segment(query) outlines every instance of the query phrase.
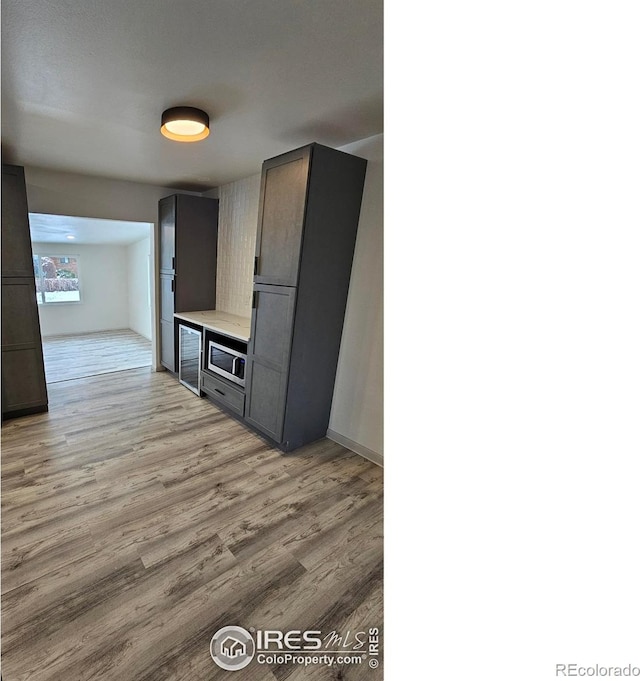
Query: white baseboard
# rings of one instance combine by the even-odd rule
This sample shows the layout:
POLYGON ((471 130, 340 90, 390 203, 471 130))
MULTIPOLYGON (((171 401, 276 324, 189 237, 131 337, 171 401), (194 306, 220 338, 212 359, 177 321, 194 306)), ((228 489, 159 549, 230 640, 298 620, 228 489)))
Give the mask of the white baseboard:
POLYGON ((345 447, 381 467, 383 467, 383 455, 360 444, 328 428, 327 434, 327 438, 345 447))

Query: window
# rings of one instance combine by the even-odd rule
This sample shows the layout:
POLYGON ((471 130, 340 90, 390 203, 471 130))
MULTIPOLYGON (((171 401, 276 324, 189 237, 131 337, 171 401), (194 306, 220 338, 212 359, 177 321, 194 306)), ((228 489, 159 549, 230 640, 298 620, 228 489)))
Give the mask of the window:
POLYGON ((36 284, 36 295, 38 304, 80 302, 80 292, 78 268, 78 258, 74 256, 61 256, 33 255, 34 269, 36 284))

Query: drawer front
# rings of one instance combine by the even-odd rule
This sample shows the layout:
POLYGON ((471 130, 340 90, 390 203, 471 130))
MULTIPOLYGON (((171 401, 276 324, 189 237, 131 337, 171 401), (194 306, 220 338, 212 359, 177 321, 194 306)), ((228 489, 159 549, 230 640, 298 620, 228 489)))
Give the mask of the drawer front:
POLYGON ((201 373, 201 390, 213 399, 239 415, 244 416, 245 395, 243 391, 238 389, 225 381, 214 377, 203 371, 201 373))

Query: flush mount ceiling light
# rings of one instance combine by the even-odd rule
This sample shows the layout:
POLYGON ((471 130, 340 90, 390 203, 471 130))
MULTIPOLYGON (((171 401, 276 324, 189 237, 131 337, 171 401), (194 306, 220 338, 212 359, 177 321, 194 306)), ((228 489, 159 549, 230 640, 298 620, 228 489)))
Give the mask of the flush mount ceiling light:
POLYGON ((209 134, 209 117, 207 113, 199 109, 191 107, 181 106, 168 109, 163 112, 162 117, 161 133, 166 137, 174 141, 189 142, 198 141, 206 138, 209 134))

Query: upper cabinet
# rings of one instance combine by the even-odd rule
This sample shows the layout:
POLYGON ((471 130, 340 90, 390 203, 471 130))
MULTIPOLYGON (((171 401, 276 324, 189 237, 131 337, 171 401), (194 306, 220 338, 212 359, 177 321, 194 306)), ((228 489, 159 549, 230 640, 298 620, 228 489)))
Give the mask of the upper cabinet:
POLYGON ((159 219, 160 241, 160 272, 164 273, 175 274, 175 245, 176 223, 176 206, 177 198, 175 195, 166 197, 159 202, 159 219))
POLYGON ((2 277, 34 277, 34 271, 31 244, 24 170, 21 166, 2 165, 2 216, 2 277))
POLYGON ((160 246, 160 274, 175 276, 175 282, 173 290, 175 294, 174 312, 215 309, 216 289, 218 217, 218 199, 182 194, 176 194, 162 199, 159 204, 160 246))
POLYGON ((256 247, 255 283, 293 286, 297 285, 309 172, 310 152, 312 147, 305 147, 263 163, 256 247))

